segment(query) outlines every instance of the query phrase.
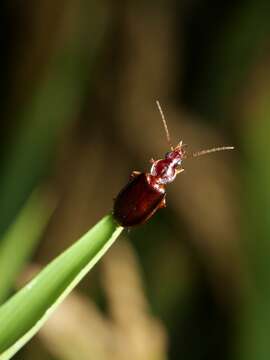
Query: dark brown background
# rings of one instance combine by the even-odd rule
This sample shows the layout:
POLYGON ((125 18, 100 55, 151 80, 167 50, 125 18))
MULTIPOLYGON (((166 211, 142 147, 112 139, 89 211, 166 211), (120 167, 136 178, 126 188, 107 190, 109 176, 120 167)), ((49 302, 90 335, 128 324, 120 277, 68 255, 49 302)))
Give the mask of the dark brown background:
POLYGON ((160 359, 269 359, 270 301, 269 273, 270 269, 270 195, 269 191, 270 77, 269 64, 270 6, 267 0, 251 0, 222 3, 210 0, 176 1, 85 1, 42 0, 38 1, 7 1, 3 3, 1 60, 0 233, 4 234, 33 190, 40 186, 56 200, 57 207, 40 243, 29 263, 44 265, 111 210, 113 199, 127 180, 132 170, 148 171, 150 157, 159 158, 169 149, 154 100, 159 99, 164 109, 174 144, 182 139, 191 151, 219 145, 235 145, 235 152, 220 153, 186 162, 185 170, 168 189, 166 209, 159 212, 148 224, 126 233, 34 339, 16 355, 15 359, 116 359, 145 360, 160 359))

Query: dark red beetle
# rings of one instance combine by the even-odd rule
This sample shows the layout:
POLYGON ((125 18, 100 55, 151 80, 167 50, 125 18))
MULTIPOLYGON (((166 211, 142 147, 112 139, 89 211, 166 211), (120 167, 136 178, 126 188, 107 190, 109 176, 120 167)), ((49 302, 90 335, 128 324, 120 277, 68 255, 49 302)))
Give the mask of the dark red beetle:
MULTIPOLYGON (((185 145, 182 144, 182 140, 175 148, 171 144, 170 137, 165 118, 159 103, 157 100, 157 103, 162 119, 171 151, 166 154, 164 159, 155 160, 151 160, 152 167, 151 168, 150 173, 142 173, 135 171, 132 172, 130 181, 128 183, 119 193, 115 200, 113 213, 115 218, 120 225, 124 227, 129 227, 141 224, 148 220, 158 209, 166 206, 165 198, 166 194, 165 185, 174 181, 177 175, 185 170, 182 167, 182 162, 187 156, 185 149, 185 145)), ((195 157, 213 152, 234 149, 230 146, 225 146, 201 151, 191 154, 195 157)))

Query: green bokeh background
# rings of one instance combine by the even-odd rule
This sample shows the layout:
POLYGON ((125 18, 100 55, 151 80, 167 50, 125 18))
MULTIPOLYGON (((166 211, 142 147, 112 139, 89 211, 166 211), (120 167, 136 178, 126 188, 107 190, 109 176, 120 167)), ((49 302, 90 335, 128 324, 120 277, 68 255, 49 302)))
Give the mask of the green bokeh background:
MULTIPOLYGON (((137 313, 132 322, 137 324, 131 343, 127 333, 121 334, 122 352, 112 350, 112 356, 80 350, 73 354, 76 339, 87 335, 90 346, 92 335, 82 326, 76 327, 78 336, 74 341, 49 329, 58 346, 53 346, 51 337, 42 332, 16 355, 15 359, 103 359, 163 359, 208 360, 217 359, 268 360, 270 356, 270 169, 270 140, 270 3, 265 0, 215 2, 211 0, 177 1, 74 1, 33 1, 4 2, 2 14, 3 40, 1 61, 0 202, 0 292, 2 301, 12 294, 31 265, 44 266, 103 216, 111 210, 114 197, 126 182, 132 170, 148 171, 150 158, 161 158, 168 148, 154 100, 159 99, 164 109, 174 144, 182 138, 191 151, 219 145, 235 145, 235 152, 221 153, 186 162, 185 170, 168 189, 167 208, 161 211, 146 224, 126 233, 116 246, 128 246, 132 255, 123 268, 135 271, 142 287, 134 288, 124 281, 124 271, 117 274, 127 290, 143 299, 148 309, 142 311, 146 319, 155 319, 162 331, 163 347, 158 344, 149 356, 152 329, 146 333, 137 313), (38 203, 29 212, 22 228, 22 237, 8 248, 6 243, 13 225, 22 219, 21 214, 37 190, 40 195, 38 203)), ((82 307, 87 314, 95 303, 97 313, 102 315, 111 324, 107 327, 108 337, 116 334, 111 325, 130 328, 124 310, 116 311, 111 293, 120 294, 117 283, 108 290, 105 278, 109 275, 105 257, 103 265, 99 265, 82 283, 76 293, 88 300, 82 307)), ((124 296, 122 304, 133 309, 142 306, 124 296)), ((106 257, 114 256, 121 266, 121 253, 113 250, 106 257)), ((68 324, 72 325, 72 304, 65 315, 68 324)), ((108 346, 100 340, 101 348, 108 346)))

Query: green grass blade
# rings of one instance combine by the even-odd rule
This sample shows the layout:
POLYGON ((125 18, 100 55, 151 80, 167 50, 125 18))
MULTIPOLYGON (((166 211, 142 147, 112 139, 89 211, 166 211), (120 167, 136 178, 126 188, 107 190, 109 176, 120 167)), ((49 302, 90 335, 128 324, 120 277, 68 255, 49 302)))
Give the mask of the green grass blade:
POLYGON ((39 273, 29 284, 24 287, 0 308, 0 359, 3 360, 9 359, 26 343, 33 337, 43 324, 56 308, 95 264, 106 252, 120 234, 123 229, 115 221, 111 215, 104 218, 74 244, 54 260, 39 273))
POLYGON ((14 285, 16 279, 22 268, 32 254, 48 222, 55 207, 52 201, 48 201, 48 197, 43 196, 40 191, 36 190, 30 197, 13 224, 10 227, 0 242, 0 272, 1 276, 0 287, 0 304, 5 301, 14 285))

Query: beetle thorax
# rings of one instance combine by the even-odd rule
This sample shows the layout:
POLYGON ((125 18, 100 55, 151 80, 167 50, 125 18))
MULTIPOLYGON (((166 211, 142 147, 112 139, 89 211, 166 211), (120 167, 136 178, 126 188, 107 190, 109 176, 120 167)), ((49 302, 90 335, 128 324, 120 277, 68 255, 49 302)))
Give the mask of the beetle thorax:
POLYGON ((153 164, 150 172, 153 178, 154 176, 156 183, 161 184, 166 184, 171 182, 175 180, 176 175, 176 171, 175 167, 172 163, 172 162, 167 159, 162 159, 154 162, 153 164))
POLYGON ((156 184, 166 184, 170 183, 174 181, 177 174, 177 169, 181 164, 183 157, 183 153, 180 148, 178 148, 174 150, 170 152, 169 152, 165 155, 165 159, 160 159, 154 162, 151 168, 151 169, 150 173, 154 180, 156 184))

